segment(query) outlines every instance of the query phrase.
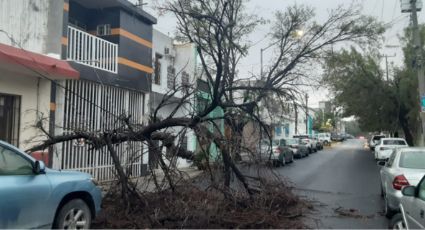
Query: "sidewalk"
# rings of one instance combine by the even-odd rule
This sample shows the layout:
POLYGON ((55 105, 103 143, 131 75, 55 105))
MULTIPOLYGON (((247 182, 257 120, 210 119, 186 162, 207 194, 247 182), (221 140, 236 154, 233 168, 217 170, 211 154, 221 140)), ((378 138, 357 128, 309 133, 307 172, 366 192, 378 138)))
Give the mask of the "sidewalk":
MULTIPOLYGON (((177 183, 181 181, 188 180, 192 178, 194 178, 201 174, 204 171, 198 170, 196 166, 189 166, 191 167, 187 167, 178 169, 178 174, 174 175, 172 175, 173 178, 177 183)), ((155 183, 152 174, 143 177, 135 178, 131 179, 137 186, 140 191, 145 192, 154 192, 156 189, 155 183)), ((160 169, 156 169, 154 173, 155 173, 156 179, 161 188, 164 189, 168 188, 168 182, 163 171, 160 169)))

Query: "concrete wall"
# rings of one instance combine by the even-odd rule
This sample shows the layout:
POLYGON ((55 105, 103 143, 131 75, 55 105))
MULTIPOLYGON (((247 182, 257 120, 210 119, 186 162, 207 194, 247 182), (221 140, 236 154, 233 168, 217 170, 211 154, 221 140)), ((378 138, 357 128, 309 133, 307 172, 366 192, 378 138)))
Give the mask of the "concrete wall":
POLYGON ((0 43, 10 45, 43 54, 50 54, 55 57, 60 57, 61 51, 61 43, 63 15, 64 0, 0 0, 0 29, 5 32, 0 32, 0 43), (12 41, 9 37, 10 37, 14 40, 12 41))
POLYGON ((32 76, 26 76, 1 70, 0 79, 0 93, 21 96, 21 109, 20 122, 19 141, 20 139, 19 147, 22 149, 27 149, 43 139, 44 135, 43 133, 34 127, 38 117, 44 117, 44 127, 48 129, 50 102, 50 81, 32 76))

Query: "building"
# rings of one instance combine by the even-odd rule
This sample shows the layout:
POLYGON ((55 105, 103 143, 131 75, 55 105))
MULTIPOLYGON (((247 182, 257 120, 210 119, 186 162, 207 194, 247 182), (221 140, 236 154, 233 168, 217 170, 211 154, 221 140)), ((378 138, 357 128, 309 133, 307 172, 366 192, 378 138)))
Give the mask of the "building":
MULTIPOLYGON (((123 126, 118 117, 122 115, 131 115, 132 123, 145 123, 149 107, 150 78, 153 72, 152 63, 152 25, 156 23, 156 19, 144 11, 125 0, 5 0, 0 2, 0 22, 3 33, 0 32, 1 51, 9 60, 13 54, 21 54, 20 67, 7 66, 8 74, 0 77, 0 103, 7 104, 9 124, 8 131, 0 131, 0 135, 7 136, 8 140, 22 148, 26 148, 36 143, 40 133, 35 128, 27 129, 25 125, 31 126, 41 117, 45 118, 45 127, 50 135, 59 135, 75 130, 100 132, 104 130, 113 130, 123 126), (18 75, 29 75, 21 79, 17 79, 17 71, 27 71, 18 75)), ((59 169, 73 169, 89 172, 101 181, 114 179, 114 169, 111 158, 105 150, 91 150, 82 142, 69 142, 62 145, 57 145, 48 152, 41 153, 51 167, 59 169)), ((116 148, 128 173, 134 176, 140 176, 147 172, 148 157, 145 153, 142 158, 134 159, 131 153, 143 151, 143 145, 136 143, 124 143, 116 148)))
MULTIPOLYGON (((159 107, 157 114, 162 119, 170 116, 177 117, 190 116, 194 111, 194 97, 182 100, 191 102, 180 105, 182 98, 189 92, 194 90, 193 86, 197 84, 196 75, 196 47, 190 43, 182 44, 177 42, 173 38, 154 29, 153 32, 153 50, 152 55, 154 66, 154 73, 152 79, 152 90, 150 96, 150 109, 152 113, 159 107), (162 104, 163 98, 167 98, 167 103, 162 104)), ((188 131, 184 136, 184 140, 175 140, 182 141, 182 145, 189 151, 194 151, 196 148, 196 138, 192 131, 188 131)), ((178 167, 186 167, 192 164, 184 159, 178 158, 176 162, 172 162, 178 167)), ((182 128, 173 128, 171 131, 176 134, 181 132, 182 128)), ((166 163, 168 159, 164 159, 166 163)))

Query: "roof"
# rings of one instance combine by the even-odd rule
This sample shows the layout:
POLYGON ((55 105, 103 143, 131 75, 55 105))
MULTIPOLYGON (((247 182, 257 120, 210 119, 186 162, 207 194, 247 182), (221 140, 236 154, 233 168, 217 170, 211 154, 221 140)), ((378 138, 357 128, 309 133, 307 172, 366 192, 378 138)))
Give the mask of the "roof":
POLYGON ((28 75, 37 75, 37 77, 43 76, 47 77, 51 79, 79 79, 80 73, 74 69, 69 65, 67 61, 54 58, 44 55, 17 48, 7 45, 0 43, 0 69, 8 70, 13 72, 17 72, 21 74, 28 75))
POLYGON ((101 9, 105 8, 118 7, 152 24, 156 24, 157 23, 157 19, 142 9, 136 6, 127 0, 72 0, 85 7, 91 9, 101 9))

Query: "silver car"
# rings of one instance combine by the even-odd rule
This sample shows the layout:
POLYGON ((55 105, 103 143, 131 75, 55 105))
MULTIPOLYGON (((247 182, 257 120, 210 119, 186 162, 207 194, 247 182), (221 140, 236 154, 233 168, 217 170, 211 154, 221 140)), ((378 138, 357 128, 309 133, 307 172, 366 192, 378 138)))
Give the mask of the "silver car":
POLYGON ((402 189, 403 196, 400 201, 400 212, 394 216, 390 222, 389 227, 393 229, 424 229, 425 227, 425 176, 417 186, 407 186, 402 189))
POLYGON ((392 217, 399 208, 400 199, 402 196, 401 189, 405 186, 411 185, 416 186, 425 174, 425 148, 398 148, 393 151, 388 161, 378 161, 378 165, 383 166, 380 171, 381 179, 381 193, 384 198, 385 203, 384 207, 385 215, 388 217, 392 217))

